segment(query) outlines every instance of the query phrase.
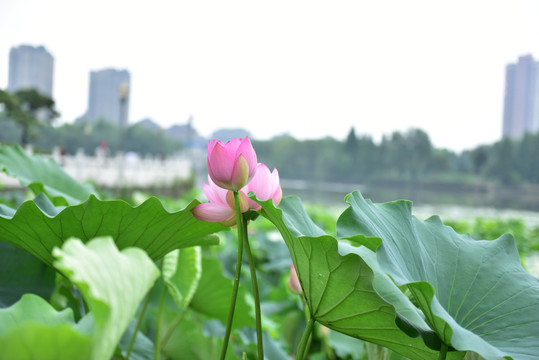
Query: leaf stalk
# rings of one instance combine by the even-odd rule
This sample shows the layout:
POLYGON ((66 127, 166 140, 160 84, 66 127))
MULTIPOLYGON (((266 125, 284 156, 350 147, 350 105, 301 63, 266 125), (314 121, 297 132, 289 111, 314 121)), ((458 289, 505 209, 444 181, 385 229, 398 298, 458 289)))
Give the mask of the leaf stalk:
POLYGON ((155 288, 155 282, 153 286, 147 295, 140 313, 137 321, 135 329, 130 340, 126 355, 126 360, 129 360, 131 353, 133 349, 137 334, 140 329, 142 322, 142 320, 146 311, 151 298, 152 293, 155 288))
POLYGON ((161 331, 161 324, 164 307, 167 288, 166 290, 166 285, 164 285, 160 295, 158 310, 156 324, 155 344, 154 351, 154 360, 158 360, 160 359, 161 349, 160 345, 161 331))
POLYGON ((233 191, 234 197, 238 235, 238 250, 233 289, 225 334, 224 340, 221 351, 220 359, 223 360, 225 359, 229 341, 231 332, 237 297, 241 272, 244 239, 243 241, 243 223, 244 219, 241 210, 238 191, 233 191))
POLYGON ((448 349, 448 345, 442 342, 442 343, 439 355, 438 360, 445 360, 447 355, 448 349))
POLYGON ((311 337, 315 321, 312 317, 309 317, 303 334, 300 342, 296 356, 296 360, 304 360, 309 350, 309 345, 308 347, 310 337, 311 337))
POLYGON ((257 344, 258 360, 264 360, 263 340, 262 333, 261 311, 260 306, 260 299, 257 280, 255 262, 251 250, 248 239, 247 226, 247 221, 244 219, 242 228, 244 244, 249 264, 251 278, 255 305, 256 325, 257 340, 257 344))

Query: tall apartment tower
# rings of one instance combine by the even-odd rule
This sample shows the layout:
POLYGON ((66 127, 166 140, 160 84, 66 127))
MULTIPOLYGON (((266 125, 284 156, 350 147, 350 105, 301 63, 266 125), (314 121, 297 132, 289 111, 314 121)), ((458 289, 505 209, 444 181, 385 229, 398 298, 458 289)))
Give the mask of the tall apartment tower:
POLYGON ((539 62, 536 62, 531 55, 527 55, 519 57, 517 64, 508 64, 506 67, 505 92, 503 122, 503 137, 520 138, 527 132, 539 132, 539 62))
POLYGON ((92 71, 90 75, 89 100, 87 113, 78 120, 83 122, 93 123, 101 119, 107 120, 121 127, 125 127, 127 125, 129 102, 130 75, 127 70, 106 69, 98 71, 92 71))
POLYGON ((52 55, 42 46, 36 47, 25 45, 11 48, 9 55, 9 63, 8 92, 14 92, 23 89, 35 89, 42 94, 52 98, 53 74, 53 70, 54 60, 52 55))

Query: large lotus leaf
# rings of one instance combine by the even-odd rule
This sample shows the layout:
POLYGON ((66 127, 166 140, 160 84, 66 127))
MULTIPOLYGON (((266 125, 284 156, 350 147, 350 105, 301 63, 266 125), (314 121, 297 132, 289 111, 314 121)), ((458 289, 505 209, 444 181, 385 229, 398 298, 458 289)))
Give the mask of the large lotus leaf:
POLYGON ((140 303, 159 275, 158 269, 144 251, 136 248, 125 249, 120 253, 111 237, 94 239, 86 244, 77 239, 69 239, 62 248, 55 248, 54 253, 56 260, 54 265, 64 273, 78 288, 89 306, 93 321, 92 336, 92 360, 110 359, 122 336, 128 327, 137 310, 140 303))
MULTIPOLYGON (((398 327, 397 322, 409 321, 419 324, 422 320, 418 311, 390 279, 383 272, 374 272, 369 265, 376 266, 375 253, 363 246, 354 247, 341 244, 333 237, 327 235, 315 225, 305 212, 298 198, 286 196, 280 204, 280 209, 275 208, 271 201, 261 202, 263 208, 262 215, 268 218, 279 230, 289 249, 299 277, 307 304, 314 319, 332 329, 351 336, 384 346, 412 359, 436 359, 440 353, 426 346, 421 337, 410 337, 398 327), (391 304, 384 299, 392 299, 391 304)), ((449 355, 450 360, 461 358, 464 354, 454 352, 449 355)), ((428 326, 424 322, 421 329, 428 330, 428 326)))
POLYGON ((55 207, 46 196, 40 195, 32 201, 26 201, 15 211, 6 207, 0 208, 0 240, 21 247, 51 266, 53 260, 51 253, 54 247, 60 247, 69 237, 76 237, 85 242, 95 237, 112 236, 119 249, 130 247, 140 247, 155 261, 174 249, 199 245, 210 245, 218 243, 218 238, 208 235, 226 228, 216 223, 208 223, 195 219, 190 210, 200 202, 196 200, 182 210, 171 213, 165 210, 157 198, 150 198, 135 209, 125 202, 120 200, 102 201, 93 196, 82 204, 66 207, 55 207))
MULTIPOLYGON (((233 279, 226 277, 223 273, 223 267, 221 262, 214 258, 202 258, 202 274, 197 288, 190 302, 190 308, 211 318, 218 319, 225 325, 228 317, 233 288, 233 279)), ((240 284, 237 299, 233 324, 233 328, 251 327, 255 324, 254 309, 254 302, 244 286, 240 284)))
POLYGON ((202 272, 202 256, 200 247, 192 247, 188 248, 175 250, 165 255, 163 259, 162 272, 163 278, 170 294, 177 306, 181 309, 185 309, 189 304, 198 286, 202 272))
POLYGON ((33 359, 50 360, 70 360, 74 359, 89 360, 92 346, 91 335, 83 332, 77 328, 74 322, 72 310, 68 309, 58 312, 48 303, 38 296, 31 294, 26 294, 14 305, 5 309, 0 309, 0 360, 29 360, 33 359))
POLYGON ((0 360, 29 360, 33 359, 54 360, 82 359, 95 360, 110 359, 117 345, 136 312, 140 302, 160 273, 149 257, 141 249, 132 248, 119 252, 111 238, 100 238, 90 241, 85 245, 78 239, 67 240, 62 249, 56 248, 54 254, 57 259, 55 265, 79 288, 90 308, 90 313, 77 324, 74 323, 73 314, 70 308, 59 312, 44 300, 37 296, 29 294, 23 296, 21 300, 9 308, 0 310, 0 360))
MULTIPOLYGON (((218 336, 213 336, 208 332, 204 323, 206 318, 202 315, 192 311, 188 311, 183 319, 174 329, 169 340, 161 351, 171 360, 204 360, 219 359, 224 337, 224 327, 223 334, 218 336)), ((240 357, 236 355, 236 344, 231 340, 225 359, 228 360, 240 360, 240 357)), ((166 326, 171 326, 170 322, 175 316, 174 312, 162 319, 166 326)))
POLYGON ((4 146, 0 148, 0 170, 11 176, 17 177, 20 183, 24 186, 28 186, 35 194, 44 193, 48 195, 56 205, 73 205, 86 201, 91 194, 95 194, 93 187, 87 184, 82 184, 75 180, 70 176, 52 159, 46 160, 40 156, 29 156, 21 147, 4 146))
POLYGON ((47 266, 41 261, 26 251, 10 244, 0 242, 0 308, 6 307, 11 305, 19 300, 23 294, 28 293, 38 294, 48 300, 55 289, 55 271, 51 268, 47 266))
POLYGON ((411 202, 399 201, 382 204, 375 204, 363 198, 358 191, 348 195, 349 207, 341 216, 338 222, 338 235, 345 237, 355 237, 359 234, 381 238, 383 243, 377 251, 379 265, 400 285, 407 285, 425 315, 429 324, 444 342, 459 350, 473 351, 489 360, 495 360, 503 357, 527 360, 537 359, 539 352, 539 280, 530 275, 522 268, 513 238, 509 235, 505 235, 494 241, 477 241, 466 235, 459 235, 451 228, 444 225, 438 217, 431 217, 424 222, 411 215, 411 202))

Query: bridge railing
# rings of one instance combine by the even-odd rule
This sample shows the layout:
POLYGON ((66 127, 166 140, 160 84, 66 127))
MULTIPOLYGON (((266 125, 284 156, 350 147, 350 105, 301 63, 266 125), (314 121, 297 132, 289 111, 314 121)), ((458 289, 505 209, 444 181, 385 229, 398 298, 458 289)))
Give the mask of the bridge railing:
MULTIPOLYGON (((78 181, 94 183, 98 186, 110 188, 125 187, 153 187, 157 186, 168 187, 180 181, 185 181, 191 177, 195 169, 192 157, 186 152, 167 157, 145 156, 130 152, 119 154, 115 156, 107 156, 103 153, 98 153, 94 156, 89 156, 80 151, 73 155, 61 155, 59 151, 55 149, 52 154, 42 156, 54 160, 63 167, 66 172, 78 181)), ((0 184, 7 188, 16 188, 20 186, 18 181, 2 172, 0 176, 0 184)), ((26 148, 27 153, 32 154, 32 148, 26 148)))

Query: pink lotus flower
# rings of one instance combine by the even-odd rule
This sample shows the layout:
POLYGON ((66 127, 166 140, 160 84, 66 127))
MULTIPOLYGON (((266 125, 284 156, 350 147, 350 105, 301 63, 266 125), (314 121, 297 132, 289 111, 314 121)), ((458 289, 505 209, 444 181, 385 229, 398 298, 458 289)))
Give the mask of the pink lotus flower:
MULTIPOLYGON (((219 222, 226 226, 231 226, 236 224, 234 196, 232 191, 223 188, 216 185, 209 175, 208 180, 208 184, 204 184, 204 192, 209 202, 197 205, 192 211, 193 214, 197 219, 209 222, 219 222)), ((259 163, 256 168, 256 173, 253 179, 244 187, 238 192, 240 201, 240 208, 242 213, 252 210, 258 210, 262 207, 257 203, 248 197, 249 192, 253 192, 259 200, 266 201, 272 199, 277 206, 282 198, 282 190, 279 181, 278 171, 275 168, 272 173, 265 164, 259 163)))
MULTIPOLYGON (((272 173, 265 164, 259 163, 257 166, 256 173, 253 179, 241 190, 248 194, 252 191, 260 201, 264 201, 272 199, 276 207, 282 199, 282 190, 280 184, 278 171, 275 168, 272 173)), ((258 210, 262 207, 253 200, 249 199, 249 208, 253 210, 258 210)))
POLYGON ((215 140, 208 142, 208 148, 207 163, 209 175, 215 184, 220 187, 228 190, 237 191, 244 187, 255 175, 257 163, 257 156, 248 137, 242 139, 235 138, 224 144, 221 141, 215 140))
MULTIPOLYGON (((210 176, 208 176, 208 184, 204 183, 203 188, 205 194, 209 202, 200 204, 191 210, 196 219, 210 222, 219 222, 226 226, 231 226, 236 224, 235 206, 233 192, 218 186, 213 182, 210 176)), ((244 192, 240 191, 238 192, 240 199, 240 207, 242 212, 245 212, 249 210, 249 200, 247 196, 244 192)))

